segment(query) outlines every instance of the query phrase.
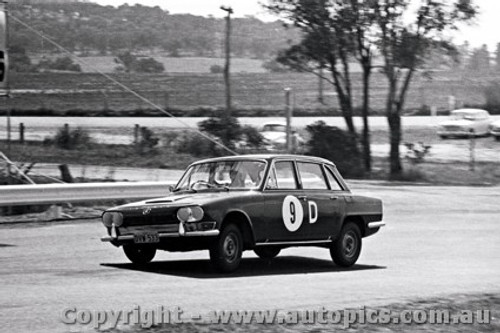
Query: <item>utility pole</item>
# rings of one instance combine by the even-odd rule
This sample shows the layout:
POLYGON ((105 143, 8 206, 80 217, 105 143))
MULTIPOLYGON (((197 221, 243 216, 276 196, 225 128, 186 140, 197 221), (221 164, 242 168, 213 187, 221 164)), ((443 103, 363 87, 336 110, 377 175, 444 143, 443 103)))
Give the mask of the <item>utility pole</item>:
POLYGON ((293 148, 292 141, 292 136, 291 121, 293 116, 292 111, 290 100, 290 96, 291 90, 290 88, 285 88, 285 94, 286 116, 286 149, 287 153, 292 153, 293 148))
POLYGON ((231 7, 221 6, 220 9, 227 12, 226 21, 226 27, 225 50, 225 58, 224 77, 226 92, 226 116, 228 119, 231 115, 231 100, 230 77, 230 53, 231 51, 230 46, 231 24, 230 19, 230 15, 233 14, 233 10, 231 7))

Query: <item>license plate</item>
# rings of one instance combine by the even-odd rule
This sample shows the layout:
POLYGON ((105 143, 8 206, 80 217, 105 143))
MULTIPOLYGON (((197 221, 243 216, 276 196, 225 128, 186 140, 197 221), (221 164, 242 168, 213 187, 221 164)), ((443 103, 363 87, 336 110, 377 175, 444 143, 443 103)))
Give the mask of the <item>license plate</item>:
POLYGON ((147 233, 145 234, 138 234, 134 235, 134 243, 157 243, 161 240, 159 240, 159 235, 156 233, 147 233))

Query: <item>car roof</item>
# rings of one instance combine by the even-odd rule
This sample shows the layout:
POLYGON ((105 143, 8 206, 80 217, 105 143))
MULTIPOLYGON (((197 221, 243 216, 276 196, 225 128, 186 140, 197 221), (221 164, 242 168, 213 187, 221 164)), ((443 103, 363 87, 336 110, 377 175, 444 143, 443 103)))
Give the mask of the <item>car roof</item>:
POLYGON ((290 154, 250 154, 246 155, 238 155, 222 157, 211 158, 197 161, 190 165, 205 163, 222 161, 247 160, 264 160, 268 161, 280 159, 295 160, 309 162, 323 163, 335 166, 335 165, 332 161, 322 158, 314 156, 310 156, 290 154))
POLYGON ((486 110, 469 108, 464 108, 466 109, 459 109, 451 111, 451 114, 460 114, 464 113, 471 114, 489 114, 486 110))

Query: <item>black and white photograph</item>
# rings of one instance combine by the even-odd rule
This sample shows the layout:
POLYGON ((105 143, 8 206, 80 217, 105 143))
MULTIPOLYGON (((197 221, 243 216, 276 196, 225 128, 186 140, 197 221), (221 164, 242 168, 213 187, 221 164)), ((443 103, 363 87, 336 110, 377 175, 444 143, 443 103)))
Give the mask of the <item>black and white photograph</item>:
POLYGON ((0 0, 0 331, 12 333, 126 333, 251 332, 290 333, 371 332, 500 332, 500 2, 489 0, 0 0))

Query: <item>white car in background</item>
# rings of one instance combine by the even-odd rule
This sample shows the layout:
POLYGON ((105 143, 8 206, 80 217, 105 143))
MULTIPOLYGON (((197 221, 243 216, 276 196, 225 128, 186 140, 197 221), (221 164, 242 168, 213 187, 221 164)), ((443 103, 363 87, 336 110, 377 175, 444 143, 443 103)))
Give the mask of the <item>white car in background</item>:
POLYGON ((490 134, 494 136, 497 141, 500 141, 500 120, 491 123, 490 128, 490 134))
POLYGON ((485 136, 489 135, 490 131, 491 118, 487 111, 479 109, 459 109, 450 112, 450 119, 439 124, 437 134, 444 139, 451 137, 485 136))
MULTIPOLYGON (((264 138, 265 145, 268 150, 286 150, 286 122, 268 122, 263 125, 260 131, 261 134, 264 138)), ((305 143, 305 140, 297 133, 296 129, 292 127, 291 137, 294 150, 305 143)))

